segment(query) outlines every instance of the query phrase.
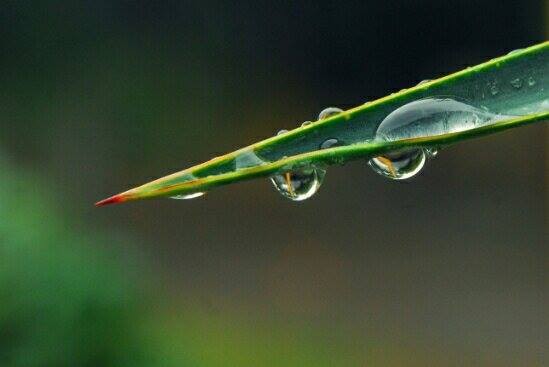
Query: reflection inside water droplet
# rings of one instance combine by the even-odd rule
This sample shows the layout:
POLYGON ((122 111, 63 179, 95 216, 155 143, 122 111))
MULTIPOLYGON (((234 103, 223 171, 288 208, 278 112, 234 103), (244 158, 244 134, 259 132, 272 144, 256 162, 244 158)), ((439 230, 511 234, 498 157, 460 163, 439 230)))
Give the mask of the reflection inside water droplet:
POLYGON ((170 197, 171 199, 182 200, 187 200, 197 198, 202 196, 206 194, 203 192, 197 192, 195 193, 183 195, 178 195, 170 197))
POLYGON ((324 169, 310 167, 297 169, 273 176, 270 179, 277 191, 283 196, 294 201, 302 201, 308 199, 316 193, 322 184, 326 172, 324 169))
POLYGON ((385 177, 396 180, 402 180, 410 178, 420 172, 424 165, 426 160, 426 155, 423 149, 415 149, 399 152, 389 153, 369 160, 368 165, 377 173, 385 177))
POLYGON ((318 117, 318 120, 322 120, 339 114, 343 112, 343 110, 339 108, 335 107, 328 107, 321 111, 318 117))

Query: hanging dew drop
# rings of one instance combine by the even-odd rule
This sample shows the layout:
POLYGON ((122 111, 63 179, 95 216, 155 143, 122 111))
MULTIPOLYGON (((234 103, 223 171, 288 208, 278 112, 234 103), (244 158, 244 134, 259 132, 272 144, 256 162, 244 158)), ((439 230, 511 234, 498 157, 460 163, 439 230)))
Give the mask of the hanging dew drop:
POLYGON ((284 197, 294 201, 302 201, 307 199, 314 195, 318 190, 323 182, 326 171, 319 168, 309 167, 297 169, 273 176, 270 179, 276 190, 284 197))
POLYGON ((382 156, 370 159, 368 163, 375 172, 385 177, 396 180, 402 180, 410 178, 420 172, 424 165, 426 160, 426 155, 423 149, 414 149, 400 152, 388 153, 382 156))
MULTIPOLYGON (((194 193, 178 195, 173 195, 175 196, 170 197, 170 199, 181 200, 188 200, 200 197, 206 194, 205 192, 194 192, 194 193)), ((196 179, 197 178, 193 175, 189 173, 186 174, 181 176, 180 179, 184 181, 191 181, 196 179)))
MULTIPOLYGON (((275 175, 270 177, 270 180, 277 191, 284 197, 294 201, 302 201, 308 199, 316 193, 320 187, 324 179, 326 171, 320 168, 316 168, 311 166, 290 171, 275 175)), ((286 130, 281 130, 276 134, 279 135, 289 132, 286 130)), ((337 140, 333 139, 328 140, 334 140, 337 144, 337 140)), ((305 123, 311 123, 309 120, 305 123)))
POLYGON ((182 200, 188 200, 200 197, 206 194, 203 192, 197 192, 195 193, 183 195, 178 195, 170 197, 171 199, 182 200))
POLYGON ((343 110, 339 108, 335 107, 328 107, 321 111, 318 117, 318 120, 322 120, 339 114, 343 112, 343 110))

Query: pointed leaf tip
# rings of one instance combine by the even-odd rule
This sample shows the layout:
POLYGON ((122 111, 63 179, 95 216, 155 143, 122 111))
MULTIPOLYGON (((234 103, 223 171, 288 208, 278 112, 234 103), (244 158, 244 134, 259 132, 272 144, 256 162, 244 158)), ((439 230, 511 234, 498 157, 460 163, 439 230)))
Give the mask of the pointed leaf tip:
POLYGON ((106 205, 120 203, 126 201, 124 196, 119 194, 120 195, 115 195, 106 199, 100 201, 96 203, 95 204, 96 207, 104 206, 106 205))

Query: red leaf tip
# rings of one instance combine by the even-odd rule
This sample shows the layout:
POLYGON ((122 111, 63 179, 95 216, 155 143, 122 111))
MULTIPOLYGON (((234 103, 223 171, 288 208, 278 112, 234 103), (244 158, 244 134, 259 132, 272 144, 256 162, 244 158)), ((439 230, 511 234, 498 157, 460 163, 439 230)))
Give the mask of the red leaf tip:
POLYGON ((96 203, 95 204, 96 207, 104 206, 106 205, 120 203, 126 201, 126 199, 123 195, 119 194, 120 195, 115 195, 106 199, 100 201, 96 203))

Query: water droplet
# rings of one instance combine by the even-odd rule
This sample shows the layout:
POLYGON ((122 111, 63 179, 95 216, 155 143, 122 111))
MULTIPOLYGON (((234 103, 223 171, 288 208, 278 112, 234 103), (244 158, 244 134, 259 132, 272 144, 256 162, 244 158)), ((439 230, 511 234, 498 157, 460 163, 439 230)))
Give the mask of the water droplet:
POLYGON ((343 110, 339 108, 335 107, 328 107, 321 111, 318 117, 318 120, 322 120, 334 116, 343 112, 343 110))
POLYGON ((410 178, 420 172, 424 165, 426 160, 426 155, 423 149, 413 149, 400 152, 396 152, 388 153, 378 157, 370 159, 368 163, 375 172, 385 177, 396 180, 402 180, 410 178))
POLYGON ((523 51, 522 47, 521 49, 516 49, 509 52, 508 55, 512 55, 517 53, 523 51))
POLYGON ((492 95, 494 95, 498 94, 499 91, 498 90, 496 83, 495 83, 490 86, 490 91, 492 95))
MULTIPOLYGON (((375 138, 376 140, 391 141, 412 138, 441 135, 449 133, 462 131, 494 123, 506 117, 470 105, 464 102, 448 98, 427 98, 409 103, 400 107, 388 115, 377 128, 375 138)), ((419 172, 424 165, 426 156, 432 157, 436 156, 436 148, 423 149, 416 148, 402 151, 391 152, 370 160, 369 164, 376 172, 393 179, 405 179, 413 176, 419 172)))
POLYGON ((518 78, 511 80, 511 84, 514 88, 519 89, 522 87, 522 80, 519 78, 518 78))
POLYGON ((418 86, 421 85, 425 84, 432 81, 430 79, 426 79, 421 81, 417 84, 418 86))
POLYGON ((289 199, 295 201, 302 201, 311 197, 318 191, 323 181, 326 171, 323 169, 312 167, 302 168, 290 171, 277 175, 271 177, 270 179, 276 189, 280 194, 289 199))
POLYGON ((206 194, 203 192, 197 192, 195 193, 188 194, 182 195, 178 195, 170 197, 171 199, 182 200, 187 200, 197 198, 202 196, 206 194))
POLYGON ((336 139, 327 139, 320 145, 320 149, 326 149, 339 145, 339 141, 336 139))
POLYGON ((247 149, 236 156, 234 162, 235 166, 235 170, 262 165, 266 162, 259 157, 258 157, 252 149, 247 149))
POLYGON ((437 156, 438 154, 438 149, 433 147, 429 147, 424 149, 425 153, 426 154, 428 158, 433 158, 437 156))
POLYGON ((288 132, 289 131, 285 129, 281 129, 283 130, 278 131, 276 135, 278 135, 276 136, 280 135, 284 134, 288 132))
POLYGON ((306 121, 302 123, 301 126, 304 127, 311 125, 313 122, 311 121, 306 121))
POLYGON ((427 98, 408 103, 398 108, 389 114, 377 128, 375 139, 390 141, 427 136, 439 135, 466 130, 490 124, 509 116, 498 115, 483 109, 472 106, 464 102, 448 98, 427 98))
POLYGON ((527 82, 528 86, 532 87, 533 86, 537 83, 536 82, 534 78, 533 77, 529 77, 527 80, 527 82))

